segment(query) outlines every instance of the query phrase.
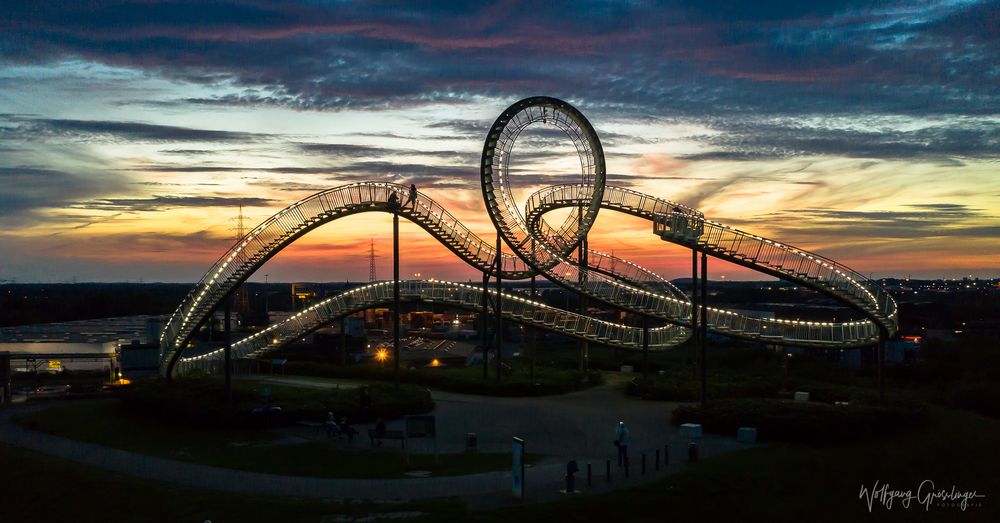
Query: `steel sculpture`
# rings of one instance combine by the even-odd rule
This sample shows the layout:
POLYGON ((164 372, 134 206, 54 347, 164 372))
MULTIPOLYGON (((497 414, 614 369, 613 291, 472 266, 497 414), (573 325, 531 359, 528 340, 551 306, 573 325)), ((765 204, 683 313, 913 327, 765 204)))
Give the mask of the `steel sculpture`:
POLYGON ((169 318, 160 339, 162 373, 167 376, 225 357, 222 349, 194 355, 192 337, 215 309, 272 256, 313 229, 346 216, 368 212, 394 213, 420 226, 485 277, 512 280, 543 277, 585 298, 665 325, 646 329, 592 318, 493 289, 453 282, 423 280, 368 283, 321 301, 291 317, 232 343, 232 357, 258 357, 352 313, 392 303, 397 284, 400 300, 433 302, 484 313, 488 302, 501 304, 494 313, 503 318, 589 342, 631 350, 666 350, 686 341, 703 316, 703 327, 714 333, 777 345, 825 348, 850 348, 874 345, 897 332, 897 313, 895 300, 873 280, 825 257, 706 219, 700 212, 685 205, 607 184, 603 150, 597 133, 583 114, 566 102, 551 97, 531 97, 507 107, 489 129, 482 154, 481 175, 482 192, 491 221, 511 253, 502 252, 497 243, 477 236, 430 196, 419 192, 413 204, 400 208, 389 204, 390 194, 404 202, 410 187, 384 182, 355 183, 329 189, 296 202, 255 227, 227 251, 199 281, 169 318), (652 232, 663 240, 818 291, 859 312, 863 319, 846 322, 818 322, 760 318, 698 304, 664 278, 629 261, 581 246, 601 209, 620 212, 650 221, 652 232), (581 183, 548 186, 532 194, 521 209, 512 197, 510 159, 517 138, 529 125, 554 125, 572 140, 581 161, 581 183), (570 215, 556 227, 544 221, 545 213, 562 208, 570 209, 570 215), (573 249, 583 252, 574 260, 573 249))

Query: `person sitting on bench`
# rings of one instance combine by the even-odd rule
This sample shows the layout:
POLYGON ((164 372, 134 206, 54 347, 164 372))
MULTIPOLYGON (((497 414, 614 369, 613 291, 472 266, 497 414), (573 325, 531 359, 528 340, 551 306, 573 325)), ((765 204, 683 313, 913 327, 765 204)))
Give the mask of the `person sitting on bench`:
POLYGON ((347 435, 349 443, 353 443, 353 437, 359 432, 349 424, 346 416, 342 416, 340 420, 339 428, 341 433, 347 435))

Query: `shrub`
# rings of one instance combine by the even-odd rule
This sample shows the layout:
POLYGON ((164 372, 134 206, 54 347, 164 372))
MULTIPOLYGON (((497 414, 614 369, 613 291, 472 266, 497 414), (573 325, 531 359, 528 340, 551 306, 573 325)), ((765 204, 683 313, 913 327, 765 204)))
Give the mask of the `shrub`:
MULTIPOLYGON (((673 373, 645 380, 638 378, 629 383, 627 393, 644 399, 664 401, 696 401, 700 395, 700 381, 692 378, 689 373, 673 373)), ((717 372, 708 379, 708 395, 712 398, 762 397, 775 397, 779 388, 777 379, 769 376, 750 373, 717 372)))
POLYGON ((781 400, 744 399, 715 401, 705 406, 681 406, 674 410, 672 420, 674 424, 699 423, 706 432, 735 436, 738 427, 755 427, 761 440, 827 443, 865 439, 874 436, 891 434, 914 428, 923 424, 927 418, 926 408, 918 403, 903 402, 882 406, 854 404, 843 406, 814 402, 800 402, 781 400))
POLYGON ((945 402, 952 406, 969 410, 996 419, 1000 419, 1000 385, 990 382, 973 383, 956 385, 945 402))
MULTIPOLYGON (((481 367, 425 368, 401 370, 400 381, 455 392, 496 396, 530 396, 566 393, 603 383, 601 372, 594 371, 584 374, 574 370, 564 370, 538 366, 536 370, 535 380, 531 380, 526 369, 516 367, 506 371, 500 384, 495 381, 494 367, 490 367, 490 377, 485 382, 482 378, 481 367)), ((346 366, 306 362, 287 362, 286 371, 290 374, 336 378, 346 378, 388 381, 395 379, 392 368, 365 364, 346 366)))

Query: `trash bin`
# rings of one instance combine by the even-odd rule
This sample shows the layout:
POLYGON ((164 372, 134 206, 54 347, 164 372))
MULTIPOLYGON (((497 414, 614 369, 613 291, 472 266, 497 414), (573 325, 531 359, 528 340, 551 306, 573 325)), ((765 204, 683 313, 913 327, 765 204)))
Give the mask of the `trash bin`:
POLYGON ((697 462, 698 460, 699 449, 697 443, 691 442, 688 447, 688 456, 690 462, 697 462))
POLYGON ((477 433, 467 433, 466 438, 466 451, 473 451, 477 449, 477 433))
POLYGON ((575 491, 575 475, 579 470, 578 463, 574 460, 572 460, 567 463, 565 479, 566 481, 566 488, 565 492, 568 494, 573 494, 575 491))

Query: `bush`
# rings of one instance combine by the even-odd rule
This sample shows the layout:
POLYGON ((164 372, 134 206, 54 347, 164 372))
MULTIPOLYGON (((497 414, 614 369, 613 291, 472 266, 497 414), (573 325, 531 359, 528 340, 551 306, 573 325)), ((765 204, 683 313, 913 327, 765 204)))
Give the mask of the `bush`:
POLYGON ((345 416, 353 422, 368 422, 380 417, 388 419, 431 411, 434 405, 428 390, 412 386, 403 386, 397 391, 391 385, 379 384, 366 387, 371 397, 371 408, 361 409, 361 389, 306 390, 288 387, 271 386, 270 405, 281 407, 281 411, 262 415, 251 412, 256 408, 266 406, 262 391, 263 385, 240 383, 233 385, 233 408, 229 409, 225 404, 224 384, 221 380, 208 378, 183 378, 172 382, 158 378, 134 384, 123 396, 123 405, 131 414, 171 419, 176 422, 200 426, 251 427, 292 424, 301 420, 321 421, 326 419, 328 412, 334 412, 338 417, 345 416))
POLYGON ((833 384, 814 381, 799 381, 789 386, 792 390, 787 393, 786 398, 791 398, 795 391, 805 391, 809 393, 811 402, 826 403, 832 404, 836 402, 848 402, 852 404, 867 404, 872 405, 878 403, 878 393, 877 389, 848 385, 833 384))
POLYGON ((973 411, 995 419, 1000 419, 1000 385, 990 382, 981 382, 977 383, 956 385, 946 401, 948 405, 973 411))
POLYGON ((927 416, 926 408, 918 403, 904 402, 884 406, 864 405, 853 405, 839 406, 814 402, 800 402, 780 400, 743 399, 714 401, 705 407, 695 406, 681 406, 674 410, 672 420, 674 424, 693 423, 701 424, 704 431, 731 436, 741 427, 756 427, 759 440, 788 441, 811 443, 829 443, 864 439, 875 436, 892 434, 917 427, 925 423, 927 416))
MULTIPOLYGON (((775 397, 778 392, 779 386, 776 378, 760 374, 725 371, 712 373, 708 381, 708 395, 712 398, 762 397, 775 397)), ((629 383, 627 393, 645 399, 663 401, 696 401, 700 396, 700 381, 691 377, 689 373, 681 373, 675 372, 645 380, 638 378, 629 383)))

